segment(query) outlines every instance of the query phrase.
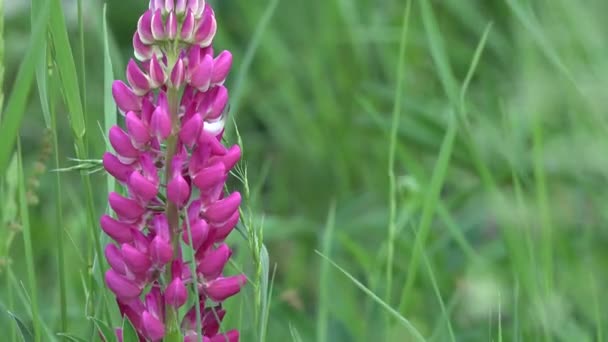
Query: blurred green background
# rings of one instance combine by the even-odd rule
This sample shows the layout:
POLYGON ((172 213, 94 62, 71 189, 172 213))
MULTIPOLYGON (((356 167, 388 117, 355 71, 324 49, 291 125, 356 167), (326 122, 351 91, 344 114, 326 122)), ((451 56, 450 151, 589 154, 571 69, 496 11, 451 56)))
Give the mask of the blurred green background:
MULTIPOLYGON (((231 114, 243 139, 244 161, 253 196, 246 204, 262 231, 275 273, 266 341, 371 341, 414 341, 414 337, 400 319, 389 315, 380 300, 404 317, 429 341, 599 341, 607 339, 608 233, 608 197, 604 187, 608 174, 608 47, 607 2, 603 0, 412 0, 402 62, 399 57, 407 0, 254 1, 212 0, 218 22, 215 48, 232 50, 235 63, 227 84, 231 92, 231 114), (318 254, 319 250, 379 297, 375 299, 318 254)), ((57 261, 54 241, 58 233, 64 239, 70 332, 88 337, 85 285, 89 240, 81 178, 77 171, 61 172, 63 187, 56 189, 50 134, 46 131, 35 83, 19 133, 23 148, 33 246, 42 319, 51 331, 59 331, 57 261), (61 191, 64 226, 57 226, 56 192, 61 191)), ((103 46, 101 1, 83 1, 85 56, 80 54, 77 1, 64 1, 64 9, 77 66, 85 59, 88 158, 99 159, 106 149, 103 131, 103 46)), ((3 223, 0 271, 2 304, 29 324, 27 279, 15 192, 5 186, 2 195, 3 223)), ((9 95, 29 40, 30 24, 29 1, 4 0, 4 94, 9 95)), ((124 66, 132 54, 131 37, 147 1, 109 1, 107 6, 115 76, 124 79, 124 66)), ((254 340, 256 326, 249 320, 254 291, 249 288, 244 297, 230 300, 227 326, 240 325, 244 341, 254 340)), ((62 168, 73 166, 74 143, 65 106, 58 105, 58 135, 62 168)), ((236 265, 249 274, 254 271, 246 241, 236 233, 230 239, 236 246, 236 265)), ((106 208, 105 174, 98 172, 91 175, 98 217, 106 208)), ((0 316, 0 330, 15 329, 13 321, 4 311, 0 316)), ((236 142, 235 129, 229 128, 228 141, 236 142)), ((242 186, 233 179, 232 188, 242 186)))

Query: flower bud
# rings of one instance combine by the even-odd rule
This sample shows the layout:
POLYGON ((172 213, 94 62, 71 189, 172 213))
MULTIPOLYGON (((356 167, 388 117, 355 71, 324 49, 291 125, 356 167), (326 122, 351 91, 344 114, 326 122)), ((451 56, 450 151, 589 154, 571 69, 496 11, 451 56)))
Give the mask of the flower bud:
POLYGON ((127 129, 135 146, 141 147, 148 143, 151 137, 147 126, 138 116, 135 112, 129 111, 125 117, 125 121, 127 129))
POLYGON ((158 9, 153 13, 152 18, 152 23, 151 28, 152 34, 155 40, 157 41, 161 41, 166 40, 168 36, 163 23, 162 13, 160 9, 158 9))
POLYGON ((197 220, 188 224, 184 224, 182 235, 183 241, 187 244, 192 246, 194 250, 198 250, 198 249, 206 240, 209 234, 209 226, 206 221, 202 220, 197 220), (192 244, 190 243, 188 227, 192 236, 192 244))
POLYGON ((204 285, 204 290, 207 295, 214 301, 219 302, 223 301, 239 292, 241 288, 246 282, 246 278, 243 274, 234 276, 218 278, 209 282, 204 285))
POLYGON ((142 322, 144 333, 147 339, 151 341, 159 341, 164 337, 165 333, 165 327, 163 323, 158 319, 152 315, 148 311, 144 311, 142 315, 142 322))
POLYGON ((175 277, 168 286, 165 293, 165 300, 167 304, 175 308, 178 308, 185 304, 187 300, 188 294, 186 287, 180 277, 175 277))
POLYGON ((213 65, 213 59, 209 55, 205 55, 201 61, 196 65, 190 64, 190 68, 195 68, 191 71, 190 80, 190 85, 196 88, 201 91, 206 91, 209 87, 211 80, 213 65))
POLYGON ((180 57, 176 63, 172 70, 170 79, 171 81, 171 85, 175 88, 180 88, 184 82, 185 78, 185 73, 183 61, 180 57))
POLYGON ((174 12, 170 12, 168 19, 167 18, 166 29, 167 35, 169 40, 173 40, 177 37, 178 25, 177 19, 174 12))
POLYGON ((197 272, 201 273, 208 279, 212 279, 217 277, 221 274, 223 270, 225 265, 229 259, 232 254, 232 252, 228 246, 224 242, 214 250, 205 255, 200 262, 197 268, 197 272))
POLYGON ((186 204, 190 197, 191 193, 190 185, 188 183, 181 174, 181 172, 175 174, 172 178, 167 185, 167 196, 168 200, 175 204, 179 208, 183 207, 186 204))
POLYGON ((123 164, 116 156, 108 152, 105 152, 103 158, 103 165, 106 171, 114 177, 120 182, 125 183, 133 170, 133 167, 130 165, 123 164))
POLYGON ((121 81, 114 81, 112 87, 112 93, 116 103, 119 109, 124 113, 130 111, 137 111, 141 110, 142 103, 140 98, 125 84, 121 81))
POLYGON ((111 207, 116 213, 120 219, 125 221, 132 222, 137 221, 144 213, 145 209, 139 205, 136 201, 122 196, 115 192, 111 192, 109 196, 109 203, 111 207))
POLYGON ((210 205, 205 211, 205 215, 211 222, 216 223, 224 222, 232 216, 238 209, 241 202, 241 196, 239 192, 234 192, 225 198, 217 201, 210 205))
POLYGON ((239 342, 239 338, 240 338, 238 330, 231 330, 226 333, 217 335, 214 336, 209 339, 209 342, 239 342))
POLYGON ((137 32, 142 43, 147 44, 145 45, 150 45, 154 43, 154 38, 151 31, 153 10, 148 10, 139 18, 137 28, 137 32))
POLYGON ((158 186, 138 172, 136 171, 131 173, 128 182, 128 186, 130 191, 139 198, 145 202, 149 202, 157 196, 158 190, 158 186))
POLYGON ((194 37, 194 43, 202 47, 208 47, 211 43, 215 35, 217 27, 216 21, 214 16, 212 10, 204 10, 202 21, 201 23, 195 32, 194 37))
POLYGON ((167 139, 171 133, 172 128, 171 124, 171 120, 169 112, 162 106, 158 106, 153 113, 151 121, 151 126, 152 132, 156 135, 158 139, 163 141, 167 139))
POLYGON ((173 249, 170 243, 163 239, 158 236, 156 236, 152 241, 150 245, 150 255, 154 264, 162 267, 166 264, 172 259, 173 255, 173 249))
POLYGON ((135 298, 139 296, 141 292, 141 288, 137 284, 123 276, 118 274, 115 270, 111 269, 106 272, 105 276, 105 280, 107 285, 110 289, 118 298, 123 300, 127 300, 135 298))
POLYGON ((127 69, 126 75, 127 79, 135 94, 140 96, 146 94, 150 89, 150 82, 147 76, 142 72, 133 59, 131 59, 128 64, 127 69))
POLYGON ((228 51, 223 51, 215 58, 214 62, 213 71, 211 81, 214 84, 223 84, 224 81, 229 72, 232 65, 232 54, 228 51))
POLYGON ((209 119, 217 119, 223 114, 225 109, 228 102, 228 91, 222 84, 221 86, 213 88, 214 92, 215 92, 212 103, 211 102, 210 110, 207 117, 209 119))
POLYGON ((149 60, 154 56, 155 52, 155 48, 153 45, 145 44, 142 40, 137 32, 134 33, 133 40, 134 56, 139 60, 143 62, 149 60))
POLYGON ((222 223, 212 225, 212 229, 214 233, 214 239, 216 242, 223 241, 230 233, 234 228, 238 222, 240 217, 240 211, 236 210, 229 219, 222 223))
POLYGON ((100 220, 100 224, 105 233, 113 239, 119 243, 124 243, 133 241, 132 226, 114 219, 108 215, 103 215, 100 220))
POLYGON ((163 67, 156 57, 150 58, 149 72, 151 83, 154 88, 157 88, 163 85, 166 81, 166 75, 163 67))
POLYGON ((121 252, 115 244, 109 243, 106 247, 104 251, 105 256, 111 268, 119 274, 123 276, 127 274, 127 270, 125 262, 121 252))
POLYGON ((151 264, 149 257, 144 253, 143 253, 129 244, 122 244, 121 249, 124 261, 131 270, 136 273, 144 273, 150 268, 151 264))
POLYGON ((221 163, 217 163, 199 171, 194 177, 193 182, 201 191, 205 191, 220 184, 224 182, 226 178, 226 170, 225 166, 221 163))
POLYGON ((193 38, 195 25, 195 20, 194 15, 190 9, 189 8, 184 18, 180 32, 180 39, 186 42, 191 42, 193 38))
POLYGON ((195 113, 192 117, 185 122, 182 126, 179 133, 179 137, 183 144, 187 146, 192 147, 198 138, 200 132, 203 125, 203 120, 199 114, 195 113))

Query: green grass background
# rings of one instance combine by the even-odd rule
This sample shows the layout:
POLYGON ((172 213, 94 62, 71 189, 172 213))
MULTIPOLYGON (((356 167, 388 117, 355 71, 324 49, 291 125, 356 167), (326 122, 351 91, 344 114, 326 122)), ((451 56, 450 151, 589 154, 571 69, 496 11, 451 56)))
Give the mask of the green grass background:
MULTIPOLYGON (((226 327, 240 327, 243 341, 607 341, 608 233, 607 227, 608 129, 608 2, 601 0, 332 0, 322 1, 264 0, 258 1, 212 0, 218 21, 215 48, 232 50, 235 63, 227 84, 231 92, 231 113, 239 132, 231 126, 227 135, 230 142, 242 141, 245 156, 239 170, 247 175, 249 194, 244 209, 250 235, 233 234, 230 240, 236 251, 231 273, 241 270, 255 280, 240 297, 229 300, 226 327), (270 255, 267 263, 253 239, 262 239, 270 255)), ((1 225, 0 236, 0 330, 8 341, 19 340, 20 331, 31 331, 36 341, 62 340, 64 330, 87 341, 95 339, 92 316, 117 323, 116 309, 99 280, 104 264, 95 263, 96 247, 105 241, 96 219, 105 211, 109 182, 95 164, 107 147, 103 131, 115 118, 107 80, 124 77, 124 66, 132 54, 131 37, 147 1, 107 1, 108 34, 104 36, 101 1, 33 0, 33 7, 13 0, 0 0, 3 7, 3 106, 0 124, 1 225)), ((230 187, 246 190, 235 177, 230 187)))

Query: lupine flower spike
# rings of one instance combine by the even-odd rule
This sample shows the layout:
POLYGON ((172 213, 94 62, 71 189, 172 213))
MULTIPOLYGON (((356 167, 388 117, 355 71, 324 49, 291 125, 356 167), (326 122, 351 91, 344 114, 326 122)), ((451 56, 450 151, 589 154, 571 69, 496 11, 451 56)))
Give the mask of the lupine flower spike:
POLYGON ((121 314, 131 321, 143 341, 158 341, 178 336, 185 341, 239 341, 239 334, 236 330, 220 333, 220 323, 226 313, 222 307, 223 301, 239 292, 245 282, 244 275, 224 276, 224 268, 233 252, 224 241, 239 221, 240 193, 224 194, 224 186, 230 170, 240 158, 239 146, 225 147, 220 143, 225 121, 224 112, 228 99, 228 91, 223 85, 232 64, 232 56, 227 50, 215 55, 211 44, 217 28, 213 9, 203 0, 151 0, 148 9, 139 19, 133 41, 135 59, 129 61, 126 72, 126 82, 116 80, 111 89, 118 108, 124 116, 125 127, 113 126, 109 132, 109 140, 114 150, 103 155, 103 166, 125 189, 124 195, 117 193, 109 194, 109 204, 116 216, 103 215, 100 220, 101 228, 114 242, 106 245, 105 254, 110 267, 105 276, 106 284, 114 294, 121 314), (191 274, 191 266, 183 260, 181 242, 195 249, 195 274, 191 274), (177 316, 178 309, 188 303, 195 303, 182 318, 177 316), (197 307, 201 316, 202 330, 197 330, 196 317, 197 307), (198 288, 200 298, 193 298, 187 289, 198 288))

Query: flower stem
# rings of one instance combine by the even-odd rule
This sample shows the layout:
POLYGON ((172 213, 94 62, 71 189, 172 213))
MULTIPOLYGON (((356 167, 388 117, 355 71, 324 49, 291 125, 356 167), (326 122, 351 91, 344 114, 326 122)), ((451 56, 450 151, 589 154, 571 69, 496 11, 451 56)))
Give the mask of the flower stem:
MULTIPOLYGON (((168 183, 172 176, 172 162, 178 147, 178 136, 180 125, 178 114, 179 112, 179 89, 170 86, 167 91, 167 99, 169 106, 172 128, 171 135, 167 138, 167 143, 165 159, 165 182, 168 183)), ((171 234, 171 242, 173 247, 174 259, 178 257, 179 253, 179 212, 177 206, 167 199, 166 206, 166 212, 171 234)), ((179 342, 183 341, 179 326, 179 319, 177 310, 168 305, 165 320, 166 332, 166 341, 170 342, 173 341, 179 342)), ((170 264, 166 267, 165 274, 165 278, 167 285, 171 280, 171 269, 170 264)), ((168 58, 169 64, 168 73, 170 74, 173 67, 175 58, 168 58)))

